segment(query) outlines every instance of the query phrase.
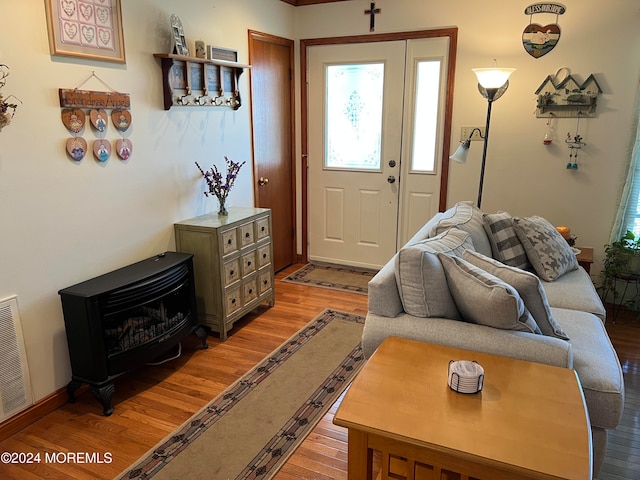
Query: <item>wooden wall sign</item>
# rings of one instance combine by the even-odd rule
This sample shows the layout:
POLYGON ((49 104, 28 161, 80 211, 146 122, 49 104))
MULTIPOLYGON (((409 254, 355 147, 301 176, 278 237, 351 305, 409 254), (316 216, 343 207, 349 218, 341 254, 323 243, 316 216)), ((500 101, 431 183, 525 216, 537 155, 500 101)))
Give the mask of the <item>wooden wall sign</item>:
POLYGON ((112 92, 93 91, 73 89, 59 89, 60 106, 63 108, 105 108, 109 109, 130 108, 130 94, 126 93, 112 92))
POLYGON ((530 24, 523 30, 522 40, 523 46, 526 52, 534 58, 539 58, 545 55, 555 48, 560 39, 561 33, 560 27, 558 24, 558 17, 566 12, 566 7, 558 3, 536 3, 526 7, 524 14, 530 17, 530 24), (555 23, 551 23, 543 25, 533 22, 533 14, 551 14, 556 16, 555 23))

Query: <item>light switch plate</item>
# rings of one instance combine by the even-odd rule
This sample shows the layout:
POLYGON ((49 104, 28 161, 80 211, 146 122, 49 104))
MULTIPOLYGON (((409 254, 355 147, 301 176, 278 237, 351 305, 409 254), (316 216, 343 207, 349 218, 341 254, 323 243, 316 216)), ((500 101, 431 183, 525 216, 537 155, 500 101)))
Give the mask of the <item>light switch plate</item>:
POLYGON ((472 130, 477 129, 473 134, 470 141, 482 141, 485 135, 485 127, 475 126, 466 126, 461 128, 460 141, 466 141, 469 137, 472 130), (480 136, 479 130, 482 134, 480 136))

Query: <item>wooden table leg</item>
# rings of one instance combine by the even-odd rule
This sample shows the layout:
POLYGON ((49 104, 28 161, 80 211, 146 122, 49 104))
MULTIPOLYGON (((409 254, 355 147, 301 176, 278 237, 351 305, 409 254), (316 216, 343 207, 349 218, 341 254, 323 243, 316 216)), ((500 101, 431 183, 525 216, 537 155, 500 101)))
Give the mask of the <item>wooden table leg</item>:
POLYGON ((373 480, 372 474, 373 452, 368 447, 368 439, 366 433, 352 429, 348 429, 348 480, 373 480))

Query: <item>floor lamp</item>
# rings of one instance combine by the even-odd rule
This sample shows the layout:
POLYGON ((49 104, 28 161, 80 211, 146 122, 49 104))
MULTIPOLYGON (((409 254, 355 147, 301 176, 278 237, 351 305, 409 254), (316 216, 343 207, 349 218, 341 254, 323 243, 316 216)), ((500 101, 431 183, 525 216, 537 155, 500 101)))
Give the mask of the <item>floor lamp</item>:
POLYGON ((472 69, 476 75, 478 80, 478 87, 481 94, 487 99, 488 103, 485 132, 483 136, 481 131, 477 127, 471 131, 468 140, 462 141, 455 153, 449 157, 458 163, 466 163, 472 137, 476 130, 484 141, 477 202, 477 207, 481 208, 484 175, 488 142, 492 103, 502 96, 508 87, 508 79, 515 69, 511 68, 495 68, 480 68, 472 69))

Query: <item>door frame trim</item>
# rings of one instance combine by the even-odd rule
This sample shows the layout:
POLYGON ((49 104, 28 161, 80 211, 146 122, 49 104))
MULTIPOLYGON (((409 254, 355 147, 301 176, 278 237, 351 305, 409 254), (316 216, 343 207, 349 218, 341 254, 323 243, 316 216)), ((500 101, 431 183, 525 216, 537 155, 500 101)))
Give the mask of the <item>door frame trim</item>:
POLYGON ((309 48, 315 46, 366 43, 444 37, 449 37, 449 49, 445 106, 445 114, 442 156, 441 160, 442 170, 440 182, 439 211, 444 211, 446 207, 452 120, 458 27, 447 28, 353 36, 347 36, 305 39, 300 39, 300 73, 301 95, 301 171, 302 257, 303 262, 308 262, 308 162, 308 68, 307 61, 309 48))

